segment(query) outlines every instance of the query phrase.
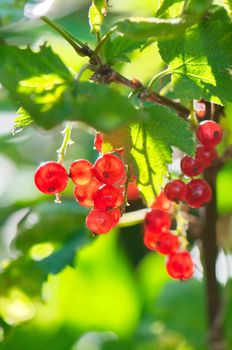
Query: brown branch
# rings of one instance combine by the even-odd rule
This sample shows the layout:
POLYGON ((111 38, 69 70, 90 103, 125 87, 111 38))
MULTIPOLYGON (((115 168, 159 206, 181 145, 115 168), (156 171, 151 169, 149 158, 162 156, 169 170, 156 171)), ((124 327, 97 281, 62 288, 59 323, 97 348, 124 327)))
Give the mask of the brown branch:
POLYGON ((144 101, 148 101, 152 102, 156 104, 163 105, 169 107, 173 109, 177 112, 179 116, 185 119, 189 117, 190 111, 185 107, 179 103, 166 97, 162 96, 157 93, 153 91, 148 90, 140 81, 135 78, 131 80, 123 76, 119 73, 113 70, 110 66, 106 65, 101 66, 96 68, 95 72, 91 79, 96 82, 101 83, 108 84, 112 83, 121 84, 131 89, 136 92, 139 98, 144 101))
POLYGON ((218 170, 226 163, 230 160, 232 159, 232 145, 229 145, 227 149, 224 152, 222 156, 217 158, 214 162, 214 166, 218 168, 218 170))
POLYGON ((102 62, 101 58, 98 54, 99 46, 94 51, 86 44, 75 38, 56 23, 48 18, 42 15, 41 19, 48 25, 60 34, 73 48, 79 56, 89 57, 89 61, 94 72, 92 79, 93 81, 101 83, 109 84, 113 82, 122 84, 126 86, 135 91, 138 91, 138 97, 143 100, 152 102, 157 104, 164 105, 173 109, 177 112, 180 117, 187 118, 191 112, 187 108, 180 104, 166 97, 160 95, 146 88, 139 80, 135 79, 130 80, 123 76, 119 73, 113 70, 109 65, 102 62))
MULTIPOLYGON (((226 350, 227 348, 223 330, 224 307, 219 287, 216 276, 216 262, 218 254, 217 239, 216 226, 218 218, 216 194, 216 178, 221 165, 218 162, 222 161, 223 157, 218 159, 210 168, 206 168, 204 172, 204 179, 210 184, 212 191, 212 200, 206 205, 204 222, 202 230, 202 239, 203 255, 205 268, 206 290, 209 330, 208 334, 209 338, 209 346, 210 350, 226 350)), ((216 106, 207 106, 213 119, 218 118, 218 112, 216 106)))

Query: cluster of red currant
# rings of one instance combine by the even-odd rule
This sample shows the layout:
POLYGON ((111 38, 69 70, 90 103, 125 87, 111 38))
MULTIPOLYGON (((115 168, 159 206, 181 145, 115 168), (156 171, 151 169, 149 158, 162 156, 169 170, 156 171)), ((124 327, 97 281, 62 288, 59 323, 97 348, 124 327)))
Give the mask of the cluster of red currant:
POLYGON ((186 202, 191 208, 198 208, 209 202, 212 196, 212 192, 208 183, 202 179, 193 179, 193 177, 200 175, 206 167, 209 167, 217 156, 215 146, 221 141, 222 135, 222 131, 219 125, 213 121, 203 121, 198 127, 196 134, 197 138, 200 143, 197 147, 194 159, 187 155, 182 158, 181 163, 182 176, 184 175, 192 178, 187 184, 180 179, 172 180, 165 185, 164 192, 161 193, 162 201, 158 197, 151 209, 146 215, 144 225, 144 243, 150 250, 155 250, 161 254, 168 255, 166 266, 169 275, 178 279, 188 279, 194 274, 194 265, 190 253, 186 250, 181 248, 181 239, 176 232, 170 232, 171 223, 170 212, 170 206, 166 203, 177 202, 186 202), (157 203, 158 198, 160 203, 157 203))
POLYGON ((194 265, 190 253, 186 250, 181 250, 180 247, 181 244, 180 239, 176 231, 170 231, 171 225, 171 218, 172 204, 166 196, 164 192, 162 192, 156 199, 150 210, 146 213, 144 224, 144 244, 150 249, 168 257, 166 263, 166 268, 169 275, 176 279, 186 280, 192 277, 194 270, 194 265))
POLYGON ((35 173, 34 179, 37 187, 41 192, 48 194, 56 194, 61 192, 66 188, 69 176, 75 184, 74 195, 79 204, 86 207, 93 207, 86 219, 86 225, 93 233, 102 234, 109 232, 118 223, 121 216, 121 208, 124 202, 124 185, 126 176, 124 164, 121 159, 112 153, 107 153, 98 158, 94 165, 87 160, 83 159, 76 160, 72 163, 68 174, 65 168, 60 163, 53 161, 46 162, 39 166, 35 173))
POLYGON ((212 196, 212 192, 208 183, 202 179, 193 179, 196 176, 200 175, 204 169, 210 166, 217 156, 217 152, 215 146, 221 141, 222 135, 221 127, 215 121, 203 121, 198 126, 196 134, 197 138, 200 143, 197 147, 194 159, 186 155, 182 158, 180 166, 181 166, 182 174, 192 179, 187 183, 187 184, 179 179, 173 180, 166 184, 164 191, 169 200, 177 202, 185 201, 191 208, 198 208, 209 202, 212 196))

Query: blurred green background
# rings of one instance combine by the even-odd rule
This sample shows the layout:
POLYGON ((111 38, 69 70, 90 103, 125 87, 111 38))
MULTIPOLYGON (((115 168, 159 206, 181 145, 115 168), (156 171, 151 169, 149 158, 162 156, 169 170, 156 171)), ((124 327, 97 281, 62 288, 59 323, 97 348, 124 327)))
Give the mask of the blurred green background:
MULTIPOLYGON (((164 258, 155 253, 150 253, 143 247, 141 226, 135 226, 114 231, 107 235, 94 239, 92 243, 84 246, 75 256, 73 267, 67 267, 56 275, 50 274, 42 287, 42 301, 39 296, 41 284, 28 273, 28 267, 19 277, 17 269, 13 270, 9 284, 14 286, 8 289, 8 279, 1 289, 0 308, 1 313, 0 338, 6 338, 0 345, 0 350, 112 350, 117 349, 124 350, 207 350, 207 321, 204 282, 202 275, 200 262, 195 278, 185 282, 174 282, 167 276, 164 265, 164 258)), ((17 224, 31 208, 38 208, 28 216, 21 231, 29 232, 23 239, 30 240, 30 236, 39 227, 43 234, 42 243, 34 245, 30 252, 33 260, 37 261, 53 251, 55 238, 65 236, 68 231, 81 236, 77 205, 72 195, 72 185, 68 188, 61 206, 54 205, 52 197, 46 198, 35 189, 33 179, 34 170, 43 161, 56 159, 56 151, 62 142, 61 127, 49 132, 34 128, 29 128, 12 135, 14 120, 18 106, 12 103, 4 90, 0 89, 0 258, 2 266, 6 266, 7 260, 16 257, 19 253, 11 243, 18 230, 17 224)), ((3 35, 11 44, 40 46, 46 40, 70 68, 76 71, 85 63, 85 59, 77 57, 67 43, 39 21, 34 23, 23 20, 20 11, 15 13, 4 28, 3 35)), ((96 38, 89 33, 87 16, 89 1, 60 0, 56 2, 52 13, 65 28, 82 40, 94 43, 96 38)), ((162 69, 162 63, 156 45, 151 45, 141 53, 135 52, 132 58, 133 63, 119 64, 117 68, 126 76, 131 78, 136 77, 146 83, 148 79, 162 69)), ((231 184, 232 164, 227 164, 218 176, 218 206, 222 218, 219 225, 223 232, 223 243, 229 253, 232 201, 229 189, 231 184)), ((142 15, 153 16, 157 8, 159 1, 119 0, 110 0, 110 15, 105 22, 106 29, 116 19, 128 14, 138 16, 142 15)), ((75 143, 69 148, 65 163, 68 168, 72 161, 78 158, 84 158, 94 161, 97 157, 97 152, 93 150, 94 131, 85 129, 81 124, 74 127, 72 138, 75 143)), ((227 307, 225 322, 226 335, 232 347, 232 332, 230 327, 232 319, 231 284, 231 257, 221 252, 218 261, 218 278, 224 291, 224 296, 227 307)), ((198 248, 193 246, 193 254, 198 255, 198 248)), ((230 114, 231 106, 227 106, 228 115, 230 114)))

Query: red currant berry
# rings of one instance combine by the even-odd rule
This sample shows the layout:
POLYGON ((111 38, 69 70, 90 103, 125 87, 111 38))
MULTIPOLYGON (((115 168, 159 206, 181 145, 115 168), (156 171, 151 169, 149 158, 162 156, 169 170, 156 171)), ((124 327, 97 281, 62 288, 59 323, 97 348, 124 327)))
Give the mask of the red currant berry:
POLYGON ((189 279, 193 276, 194 270, 194 266, 192 258, 189 252, 187 251, 183 251, 181 252, 174 253, 170 255, 169 256, 167 260, 166 267, 166 268, 169 275, 175 279, 185 280, 189 279))
POLYGON ((121 212, 120 209, 114 209, 107 212, 111 215, 111 217, 113 222, 113 226, 116 226, 117 225, 119 221, 121 216, 121 212))
POLYGON ((205 117, 206 111, 206 107, 204 102, 198 101, 194 101, 194 109, 198 118, 200 118, 200 119, 205 117))
POLYGON ((102 182, 106 184, 110 184, 112 185, 121 180, 125 175, 125 167, 122 161, 116 156, 112 154, 104 154, 102 157, 98 158, 94 165, 94 172, 96 177, 102 182))
POLYGON ((144 243, 147 248, 151 250, 154 250, 155 251, 157 247, 156 242, 157 244, 157 240, 160 234, 161 233, 155 233, 148 231, 150 230, 145 229, 144 236, 144 243))
POLYGON ((219 124, 213 121, 209 120, 208 120, 200 123, 197 130, 197 137, 201 144, 202 144, 209 147, 213 147, 220 143, 220 142, 222 138, 222 130, 219 124))
POLYGON ((186 184, 182 181, 177 179, 177 180, 170 181, 170 182, 165 185, 164 191, 167 198, 171 201, 180 202, 180 201, 184 201, 186 196, 187 188, 186 184))
POLYGON ((53 194, 61 192, 66 188, 68 181, 68 175, 65 169, 60 163, 53 161, 49 161, 40 165, 37 169, 34 176, 34 181, 37 188, 42 192, 48 194, 53 194))
POLYGON ((205 168, 211 166, 212 162, 217 158, 217 152, 215 148, 211 148, 202 145, 197 147, 195 156, 197 160, 198 159, 201 160, 205 168))
POLYGON ((181 165, 180 163, 181 169, 183 174, 189 177, 193 177, 198 175, 202 173, 203 169, 203 165, 202 161, 197 158, 193 158, 189 156, 184 156, 181 161, 181 165))
POLYGON ((102 153, 103 137, 103 134, 101 133, 96 133, 94 141, 94 148, 100 153, 102 153))
POLYGON ((153 209, 150 211, 146 213, 144 224, 146 229, 151 232, 155 233, 159 233, 167 231, 170 227, 171 226, 171 222, 170 215, 167 213, 157 209, 153 209))
POLYGON ((79 185, 75 186, 74 191, 74 195, 79 204, 83 206, 90 207, 94 206, 94 198, 95 194, 98 190, 101 185, 102 185, 97 179, 93 177, 87 185, 79 185))
POLYGON ((137 184, 136 179, 136 178, 134 175, 128 185, 127 192, 127 197, 128 201, 132 201, 137 200, 140 196, 140 195, 137 184))
POLYGON ((70 176, 73 182, 77 185, 85 185, 89 183, 93 176, 93 165, 87 160, 83 159, 79 159, 72 163, 70 169, 70 176))
POLYGON ((163 190, 156 198, 154 203, 152 204, 151 208, 159 209, 160 210, 166 212, 171 212, 172 208, 172 203, 166 196, 163 190))
POLYGON ((190 181, 187 185, 187 191, 185 200, 189 206, 194 208, 198 208, 202 206, 210 201, 212 196, 212 192, 211 188, 207 182, 205 180, 201 179, 195 179, 190 181))
POLYGON ((179 247, 179 240, 177 236, 172 234, 169 232, 164 232, 166 233, 161 233, 158 237, 156 243, 156 250, 161 254, 168 255, 177 251, 179 247))
POLYGON ((110 185, 105 185, 99 189, 96 193, 94 197, 94 206, 100 209, 106 210, 110 210, 121 206, 124 200, 124 197, 121 191, 121 190, 114 186, 110 185))
POLYGON ((110 213, 107 212, 101 209, 95 208, 93 208, 91 212, 87 215, 86 220, 86 225, 88 229, 94 233, 99 234, 104 234, 110 231, 111 229, 114 225, 114 223, 110 214, 110 213))

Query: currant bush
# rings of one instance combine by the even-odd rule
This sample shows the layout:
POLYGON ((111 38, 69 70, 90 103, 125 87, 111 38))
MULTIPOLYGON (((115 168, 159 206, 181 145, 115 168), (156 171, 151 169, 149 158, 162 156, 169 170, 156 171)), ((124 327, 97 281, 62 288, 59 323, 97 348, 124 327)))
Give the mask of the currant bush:
MULTIPOLYGON (((193 208, 199 208, 209 202, 212 196, 212 191, 209 185, 205 180, 195 177, 200 175, 206 167, 210 167, 217 156, 216 146, 222 138, 221 128, 217 123, 210 121, 203 121, 197 129, 197 138, 200 143, 197 147, 194 158, 186 155, 182 158, 180 164, 182 172, 181 178, 172 180, 168 182, 147 211, 144 218, 144 244, 148 249, 167 256, 166 268, 169 275, 174 278, 184 280, 192 277, 194 270, 194 265, 190 254, 186 249, 186 238, 174 231, 170 231, 174 206, 182 202, 193 208), (185 177, 191 178, 186 182, 185 177)), ((118 224, 125 208, 126 201, 139 198, 139 192, 131 164, 129 168, 131 175, 127 178, 126 166, 121 158, 124 153, 122 149, 109 153, 102 154, 103 138, 102 133, 96 133, 94 144, 95 149, 101 154, 94 164, 85 159, 77 159, 70 165, 69 176, 75 185, 74 190, 74 196, 79 204, 92 209, 86 217, 86 227, 95 234, 106 234, 118 224)), ((41 165, 35 172, 35 183, 38 189, 44 193, 51 194, 57 194, 66 188, 68 181, 68 174, 64 167, 58 162, 50 161, 41 165)))

